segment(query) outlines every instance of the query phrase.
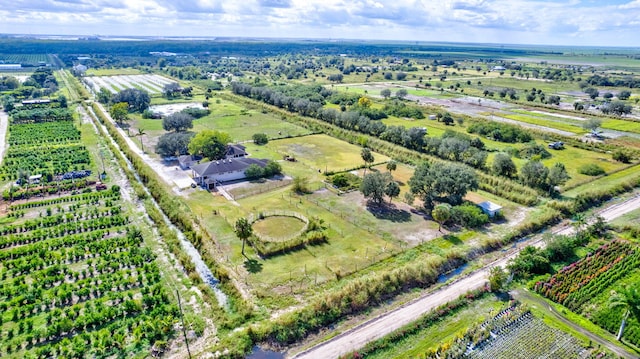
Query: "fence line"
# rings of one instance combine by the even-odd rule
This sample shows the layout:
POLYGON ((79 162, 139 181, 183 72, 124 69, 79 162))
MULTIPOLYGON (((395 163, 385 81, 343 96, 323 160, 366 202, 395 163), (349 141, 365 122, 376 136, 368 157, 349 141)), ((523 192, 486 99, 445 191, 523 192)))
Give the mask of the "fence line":
POLYGON ((267 192, 274 190, 278 188, 284 187, 292 183, 293 181, 289 179, 284 179, 277 182, 272 182, 265 185, 261 185, 256 187, 255 189, 246 191, 247 192, 234 193, 233 190, 229 191, 228 192, 234 200, 240 199, 267 192))

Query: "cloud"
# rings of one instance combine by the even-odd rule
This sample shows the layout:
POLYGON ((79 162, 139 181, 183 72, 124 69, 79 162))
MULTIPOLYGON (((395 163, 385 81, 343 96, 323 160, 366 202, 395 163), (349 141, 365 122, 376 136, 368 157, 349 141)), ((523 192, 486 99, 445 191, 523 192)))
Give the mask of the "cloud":
POLYGON ((637 45, 634 40, 640 31, 640 0, 606 2, 587 0, 373 0, 179 0, 0 0, 0 32, 11 33, 36 31, 50 33, 69 31, 83 35, 96 33, 124 35, 128 32, 141 35, 216 36, 263 36, 328 37, 440 41, 470 41, 493 42, 508 39, 513 42, 571 43, 609 39, 617 44, 637 45))
POLYGON ((628 3, 621 5, 618 6, 618 8, 623 9, 640 9, 640 0, 635 0, 628 3))
POLYGON ((261 7, 272 8, 287 8, 291 7, 291 1, 289 0, 260 0, 258 1, 261 7))

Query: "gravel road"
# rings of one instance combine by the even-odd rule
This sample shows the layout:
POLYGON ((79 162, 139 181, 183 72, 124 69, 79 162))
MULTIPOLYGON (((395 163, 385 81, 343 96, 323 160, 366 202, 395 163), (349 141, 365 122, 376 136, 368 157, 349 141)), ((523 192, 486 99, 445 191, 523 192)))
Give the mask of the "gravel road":
POLYGON ((8 126, 8 115, 5 111, 0 111, 0 165, 3 161, 5 149, 9 146, 6 142, 6 137, 8 126))
MULTIPOLYGON (((290 357, 298 359, 335 358, 362 347, 369 342, 382 337, 399 328, 410 323, 426 313, 456 298, 470 290, 482 287, 486 282, 491 268, 497 266, 505 267, 510 259, 514 258, 525 245, 533 245, 541 247, 545 244, 541 236, 536 236, 507 250, 501 258, 440 289, 426 294, 398 308, 371 319, 329 340, 290 357)), ((636 196, 628 200, 601 210, 597 214, 609 221, 634 210, 640 208, 640 196, 636 196)), ((572 234, 573 228, 569 225, 554 228, 553 234, 572 234)))

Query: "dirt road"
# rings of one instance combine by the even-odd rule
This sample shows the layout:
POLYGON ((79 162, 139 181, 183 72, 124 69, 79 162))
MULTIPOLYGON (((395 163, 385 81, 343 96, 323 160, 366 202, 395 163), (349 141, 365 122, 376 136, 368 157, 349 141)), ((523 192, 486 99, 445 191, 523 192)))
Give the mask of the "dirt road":
POLYGON ((0 165, 3 161, 5 149, 9 146, 6 142, 6 137, 8 126, 8 115, 5 111, 0 111, 0 165))
MULTIPOLYGON (((514 258, 525 245, 533 245, 541 247, 545 244, 541 236, 536 236, 507 250, 501 258, 470 274, 457 280, 452 283, 433 292, 428 293, 398 308, 371 319, 329 340, 297 354, 291 357, 296 359, 335 358, 362 347, 367 343, 383 336, 410 323, 426 313, 456 298, 470 290, 482 287, 486 282, 491 268, 497 266, 505 267, 510 259, 514 258)), ((608 221, 634 210, 640 208, 640 196, 636 196, 626 201, 609 207, 596 213, 608 221)), ((555 227, 552 233, 557 234, 571 234, 574 229, 570 226, 555 227)))
MULTIPOLYGON (((127 143, 128 147, 145 161, 166 183, 179 189, 189 188, 194 181, 193 180, 186 171, 180 170, 177 166, 173 165, 169 166, 162 163, 162 161, 151 157, 147 153, 143 152, 135 141, 127 135, 126 131, 120 127, 116 125, 116 127, 127 143)), ((98 103, 98 105, 106 117, 115 124, 115 122, 110 116, 108 111, 102 106, 104 105, 98 103)))

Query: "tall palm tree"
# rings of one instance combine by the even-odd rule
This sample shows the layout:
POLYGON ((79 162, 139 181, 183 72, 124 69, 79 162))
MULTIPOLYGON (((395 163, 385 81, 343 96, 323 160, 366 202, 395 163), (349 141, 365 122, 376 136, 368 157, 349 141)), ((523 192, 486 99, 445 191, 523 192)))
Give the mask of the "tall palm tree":
POLYGON ((374 157, 370 149, 365 147, 366 148, 363 148, 361 152, 361 156, 364 162, 365 162, 365 166, 363 176, 366 175, 366 171, 370 164, 374 162, 374 157))
POLYGON ((252 235, 252 226, 246 218, 242 217, 237 220, 235 224, 235 232, 238 238, 242 239, 242 252, 241 250, 242 255, 246 257, 244 252, 245 244, 246 239, 252 235))
POLYGON ((612 308, 622 308, 624 312, 617 336, 616 340, 621 341, 629 316, 631 315, 640 320, 640 292, 637 284, 635 287, 629 286, 618 291, 615 295, 611 297, 610 306, 612 308))
POLYGON ((144 154, 144 146, 142 138, 142 136, 146 134, 142 128, 137 128, 138 132, 137 132, 136 136, 140 137, 141 149, 144 154))

